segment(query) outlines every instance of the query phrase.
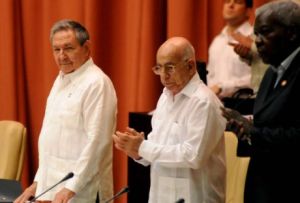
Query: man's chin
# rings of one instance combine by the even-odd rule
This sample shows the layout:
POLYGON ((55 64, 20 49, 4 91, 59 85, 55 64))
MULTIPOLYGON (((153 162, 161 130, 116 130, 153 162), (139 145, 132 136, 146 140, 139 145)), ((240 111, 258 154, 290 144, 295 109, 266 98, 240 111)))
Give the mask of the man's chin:
POLYGON ((174 88, 174 85, 170 83, 168 84, 164 84, 165 87, 170 90, 172 89, 173 86, 174 88))
POLYGON ((274 65, 274 63, 269 59, 271 58, 263 54, 260 54, 261 60, 264 62, 262 63, 274 65))
POLYGON ((73 72, 75 70, 72 66, 68 66, 64 65, 62 66, 60 66, 60 70, 64 73, 67 74, 73 72))
POLYGON ((174 86, 176 85, 171 84, 169 85, 165 85, 166 88, 170 91, 174 93, 175 92, 177 92, 178 87, 174 86))

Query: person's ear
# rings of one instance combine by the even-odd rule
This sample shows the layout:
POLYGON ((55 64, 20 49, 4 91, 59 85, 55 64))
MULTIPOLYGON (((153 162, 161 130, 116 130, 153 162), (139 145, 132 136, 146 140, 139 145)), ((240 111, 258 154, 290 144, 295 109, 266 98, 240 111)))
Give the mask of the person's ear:
POLYGON ((88 40, 86 41, 85 42, 82 46, 86 49, 87 53, 90 54, 90 41, 88 40))
POLYGON ((288 38, 291 42, 295 42, 295 41, 299 40, 299 34, 300 34, 296 27, 294 26, 295 27, 288 28, 287 32, 287 36, 288 38))
POLYGON ((252 12, 253 12, 252 8, 246 8, 245 17, 247 20, 250 18, 252 12))
POLYGON ((194 61, 191 59, 189 59, 187 63, 189 69, 193 69, 195 65, 194 61))
POLYGON ((84 47, 90 49, 90 41, 88 40, 86 40, 83 45, 84 47))
POLYGON ((299 42, 299 34, 293 33, 292 33, 290 37, 290 39, 293 43, 294 42, 298 40, 299 42))

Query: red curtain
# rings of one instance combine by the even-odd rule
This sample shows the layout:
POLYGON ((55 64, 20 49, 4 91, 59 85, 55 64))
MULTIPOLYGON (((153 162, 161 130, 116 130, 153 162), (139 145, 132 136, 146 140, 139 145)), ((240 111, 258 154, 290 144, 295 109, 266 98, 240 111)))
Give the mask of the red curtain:
MULTIPOLYGON (((16 120, 22 122, 28 128, 28 145, 22 179, 22 184, 24 188, 32 182, 38 163, 37 142, 44 113, 46 99, 58 70, 54 62, 49 41, 49 31, 54 22, 64 18, 73 19, 80 22, 86 26, 91 35, 92 53, 94 61, 110 76, 116 88, 118 99, 118 129, 124 130, 128 123, 128 113, 134 111, 150 111, 154 108, 162 88, 158 78, 152 74, 151 68, 154 64, 156 51, 160 44, 168 38, 174 36, 182 36, 188 38, 195 47, 197 58, 206 61, 208 47, 214 36, 219 33, 224 23, 222 19, 222 8, 223 0, 105 0, 0 0, 0 7, 0 119, 16 120)), ((127 184, 127 157, 115 149, 114 154, 114 168, 115 190, 117 191, 127 184)), ((266 0, 256 0, 254 4, 254 8, 268 1, 266 0)), ((126 197, 122 197, 117 202, 126 202, 126 197)), ((253 22, 253 13, 251 18, 253 22)))

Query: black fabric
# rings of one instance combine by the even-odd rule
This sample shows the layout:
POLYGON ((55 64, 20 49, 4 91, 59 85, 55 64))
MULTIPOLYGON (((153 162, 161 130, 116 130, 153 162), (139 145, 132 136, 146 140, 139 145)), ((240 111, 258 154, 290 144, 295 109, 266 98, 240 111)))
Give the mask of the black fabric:
POLYGON ((100 203, 99 198, 99 192, 97 192, 96 201, 96 203, 100 203))
POLYGON ((206 84, 207 84, 207 75, 208 71, 206 69, 206 63, 202 61, 198 60, 197 59, 196 64, 197 71, 199 75, 201 80, 206 84))
POLYGON ((239 89, 231 98, 227 97, 222 99, 223 103, 225 107, 230 108, 236 110, 242 114, 244 115, 248 115, 253 114, 253 110, 255 98, 253 96, 253 90, 249 88, 239 89))
POLYGON ((0 180, 0 203, 12 203, 22 192, 22 190, 20 182, 15 180, 1 179, 0 180))
MULTIPOLYGON (((136 162, 130 158, 128 158, 128 185, 130 188, 130 193, 128 193, 128 203, 147 203, 148 201, 150 185, 150 166, 146 167, 136 162)), ((151 124, 151 120, 152 116, 147 113, 139 112, 130 112, 129 115, 129 126, 135 129, 140 132, 143 131, 145 134, 146 140, 148 134, 152 129, 151 124)))
POLYGON ((244 146, 239 141, 238 154, 249 155, 250 159, 245 186, 245 203, 256 203, 299 202, 298 187, 300 180, 299 153, 300 155, 300 110, 299 106, 300 102, 299 92, 300 82, 300 52, 295 58, 284 74, 274 89, 274 80, 276 73, 269 68, 266 72, 262 81, 255 101, 253 113, 254 128, 251 134, 252 145, 250 150, 244 146))

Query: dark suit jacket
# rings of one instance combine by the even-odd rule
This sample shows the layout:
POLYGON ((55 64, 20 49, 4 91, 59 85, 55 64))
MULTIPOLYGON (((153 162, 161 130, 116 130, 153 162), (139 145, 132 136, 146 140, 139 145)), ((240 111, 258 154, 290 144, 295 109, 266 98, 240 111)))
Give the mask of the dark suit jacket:
POLYGON ((300 171, 300 78, 300 54, 299 52, 275 88, 274 85, 276 78, 276 74, 270 67, 266 72, 260 86, 254 106, 254 128, 251 133, 252 137, 252 144, 250 147, 247 143, 239 142, 238 149, 238 156, 251 156, 247 175, 245 193, 245 203, 249 203, 300 202, 300 171))

